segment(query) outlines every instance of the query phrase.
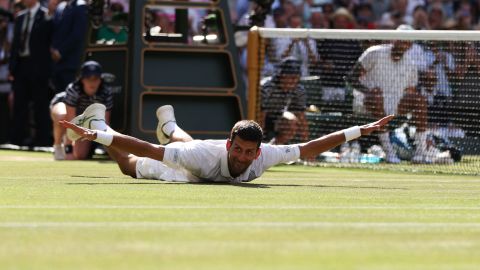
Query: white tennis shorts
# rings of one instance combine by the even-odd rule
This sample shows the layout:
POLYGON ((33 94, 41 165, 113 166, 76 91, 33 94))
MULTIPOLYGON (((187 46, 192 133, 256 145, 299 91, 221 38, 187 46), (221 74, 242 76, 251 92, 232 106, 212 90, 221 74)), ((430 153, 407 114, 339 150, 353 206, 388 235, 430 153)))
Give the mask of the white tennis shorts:
POLYGON ((173 168, 168 166, 164 163, 150 158, 141 157, 137 159, 136 168, 136 173, 137 179, 145 179, 160 180, 172 182, 201 182, 201 179, 191 174, 190 172, 183 168, 173 168))

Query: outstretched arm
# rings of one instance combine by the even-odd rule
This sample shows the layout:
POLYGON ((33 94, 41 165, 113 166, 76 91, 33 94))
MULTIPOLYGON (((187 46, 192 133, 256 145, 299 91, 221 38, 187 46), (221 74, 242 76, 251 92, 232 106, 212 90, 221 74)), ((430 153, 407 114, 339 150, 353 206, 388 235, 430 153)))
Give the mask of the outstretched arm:
MULTIPOLYGON (((345 142, 346 142, 347 138, 344 129, 340 131, 334 132, 311 141, 304 143, 299 146, 301 158, 307 158, 314 157, 321 153, 337 146, 345 142)), ((368 135, 384 126, 392 119, 393 119, 394 115, 391 115, 384 117, 377 121, 367 124, 358 127, 360 131, 361 136, 368 135)))
POLYGON ((133 154, 140 157, 146 157, 160 161, 163 161, 164 153, 165 149, 163 146, 152 144, 142 140, 129 136, 115 132, 115 134, 107 133, 106 132, 93 130, 81 127, 72 123, 63 120, 59 122, 63 127, 72 129, 76 133, 81 136, 85 140, 94 141, 98 142, 107 146, 111 146, 123 151, 133 154), (110 144, 105 144, 105 136, 114 136, 110 144))

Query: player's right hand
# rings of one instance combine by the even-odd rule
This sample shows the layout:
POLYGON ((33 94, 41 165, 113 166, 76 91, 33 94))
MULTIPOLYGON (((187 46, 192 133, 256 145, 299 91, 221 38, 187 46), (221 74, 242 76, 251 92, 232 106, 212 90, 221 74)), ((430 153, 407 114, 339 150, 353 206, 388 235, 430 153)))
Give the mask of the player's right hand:
POLYGON ((72 123, 65 120, 62 120, 58 122, 65 128, 68 128, 73 130, 76 134, 80 136, 85 140, 93 141, 94 140, 97 138, 97 134, 96 131, 90 129, 84 128, 72 123))

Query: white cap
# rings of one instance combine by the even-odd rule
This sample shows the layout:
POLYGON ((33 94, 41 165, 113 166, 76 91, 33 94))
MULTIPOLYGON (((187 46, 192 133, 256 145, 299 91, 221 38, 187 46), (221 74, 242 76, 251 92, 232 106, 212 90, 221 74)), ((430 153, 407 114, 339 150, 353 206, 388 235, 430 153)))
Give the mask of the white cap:
POLYGON ((415 30, 411 25, 405 24, 401 24, 403 25, 399 25, 396 29, 397 30, 407 30, 405 31, 415 30))

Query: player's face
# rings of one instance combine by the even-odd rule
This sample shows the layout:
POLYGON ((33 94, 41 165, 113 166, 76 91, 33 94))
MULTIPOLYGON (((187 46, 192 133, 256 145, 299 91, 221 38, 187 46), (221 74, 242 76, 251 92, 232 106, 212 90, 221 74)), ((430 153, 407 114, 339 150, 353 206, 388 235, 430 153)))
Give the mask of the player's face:
POLYGON ((250 141, 244 140, 237 136, 233 141, 227 144, 228 156, 228 163, 230 174, 231 176, 236 177, 242 174, 258 156, 261 150, 257 146, 257 142, 250 141))
POLYGON ((96 93, 101 83, 101 78, 98 76, 89 76, 81 79, 81 81, 83 85, 84 91, 87 95, 92 96, 96 93))

